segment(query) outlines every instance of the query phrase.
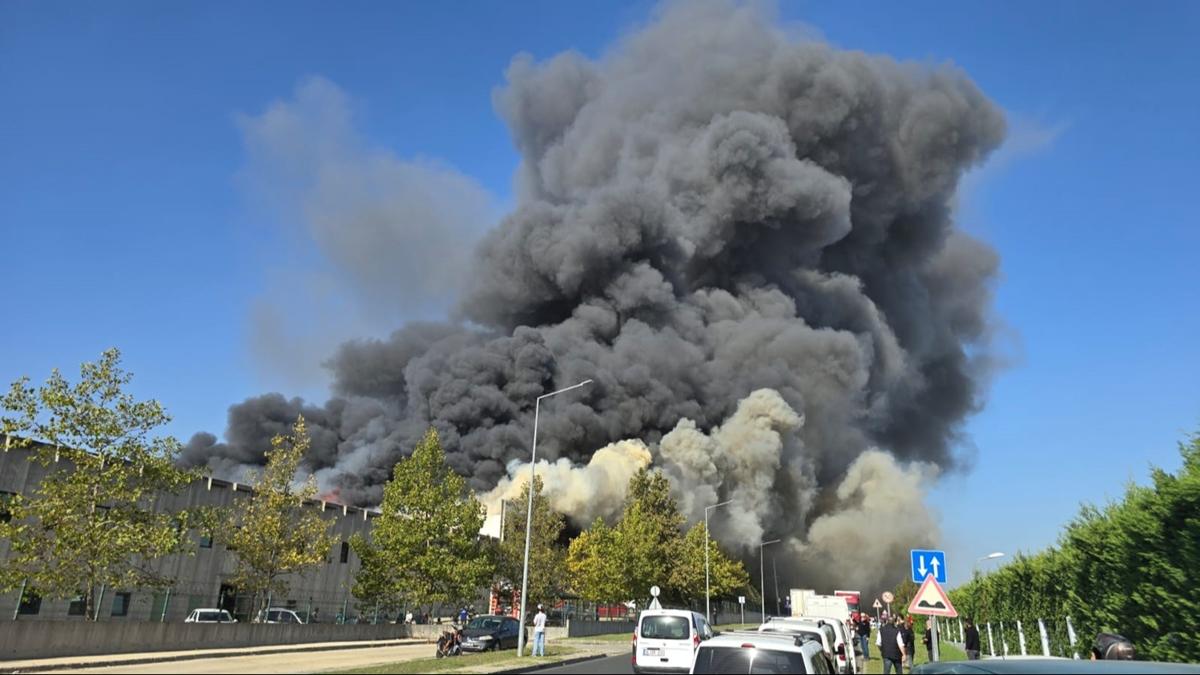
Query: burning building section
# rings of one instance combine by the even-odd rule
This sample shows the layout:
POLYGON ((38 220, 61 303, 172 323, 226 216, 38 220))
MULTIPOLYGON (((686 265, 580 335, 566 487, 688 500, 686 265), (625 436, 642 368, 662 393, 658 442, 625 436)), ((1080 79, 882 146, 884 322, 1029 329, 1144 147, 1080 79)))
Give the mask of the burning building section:
POLYGON ((782 537, 793 548, 788 576, 803 573, 812 585, 835 582, 819 572, 835 561, 839 583, 872 589, 888 579, 910 546, 927 543, 937 524, 922 500, 928 483, 956 461, 952 450, 965 417, 980 406, 988 359, 990 290, 999 262, 992 248, 956 228, 952 218, 959 179, 1003 140, 1004 116, 961 71, 951 66, 914 65, 792 37, 755 8, 705 2, 672 4, 597 60, 566 52, 542 62, 518 55, 493 99, 521 155, 515 207, 480 242, 451 322, 403 325, 388 338, 346 342, 329 359, 334 396, 321 406, 271 393, 231 406, 224 442, 200 433, 187 446, 186 461, 228 476, 260 463, 267 440, 303 413, 314 435, 307 467, 350 504, 374 505, 393 466, 431 425, 439 431, 449 461, 490 504, 520 490, 538 395, 592 377, 593 385, 543 406, 539 435, 540 470, 554 505, 580 525, 619 511, 627 478, 641 466, 654 466, 671 478, 684 512, 695 522, 707 505, 731 498, 733 505, 714 515, 713 536, 748 555, 763 537, 782 537))

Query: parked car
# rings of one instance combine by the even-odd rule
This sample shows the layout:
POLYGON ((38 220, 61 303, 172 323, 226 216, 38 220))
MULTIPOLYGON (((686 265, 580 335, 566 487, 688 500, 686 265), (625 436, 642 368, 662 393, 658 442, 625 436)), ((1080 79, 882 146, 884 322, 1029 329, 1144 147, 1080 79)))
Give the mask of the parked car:
POLYGON ((798 636, 782 633, 738 631, 723 633, 702 644, 696 651, 691 673, 704 674, 729 673, 836 673, 835 666, 818 642, 805 636, 798 636))
POLYGON ((701 643, 714 637, 714 632, 703 615, 689 610, 660 609, 642 611, 633 638, 632 668, 635 673, 662 673, 672 672, 685 673, 690 670, 695 651, 701 643))
POLYGON ((517 646, 520 626, 516 618, 497 615, 485 615, 475 617, 469 621, 463 629, 463 642, 461 648, 465 651, 496 651, 517 646))
POLYGON ((281 624, 304 624, 305 622, 295 611, 285 608, 273 607, 266 610, 260 610, 256 618, 256 623, 281 624))
MULTIPOLYGON (((832 623, 824 620, 802 617, 789 617, 770 620, 759 627, 759 632, 775 632, 801 636, 818 642, 832 662, 837 663, 837 651, 836 647, 837 635, 832 623)), ((844 672, 835 666, 835 673, 844 672)))
POLYGON ((191 611, 184 621, 187 623, 237 623, 236 619, 226 610, 221 609, 203 608, 199 608, 191 611))
POLYGON ((833 634, 832 649, 831 655, 837 667, 837 672, 846 675, 853 675, 859 672, 865 672, 865 667, 860 669, 853 646, 854 640, 846 624, 837 618, 820 616, 805 616, 801 617, 773 617, 768 619, 759 630, 772 630, 765 627, 772 625, 785 632, 788 625, 815 626, 828 636, 830 630, 833 634), (821 626, 822 622, 828 629, 821 626))

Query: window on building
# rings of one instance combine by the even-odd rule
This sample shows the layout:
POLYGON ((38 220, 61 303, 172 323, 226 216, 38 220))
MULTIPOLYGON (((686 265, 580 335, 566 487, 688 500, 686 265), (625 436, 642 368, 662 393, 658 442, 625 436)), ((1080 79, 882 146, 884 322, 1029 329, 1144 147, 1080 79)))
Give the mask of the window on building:
POLYGON ((18 611, 18 615, 36 615, 40 613, 41 597, 35 592, 27 589, 19 604, 18 611))
POLYGON ((350 550, 350 546, 348 542, 341 542, 340 561, 342 563, 348 563, 349 559, 350 550))
POLYGON ((68 609, 68 616, 84 616, 86 609, 86 599, 81 595, 79 596, 75 596, 70 602, 68 609))
POLYGON ((9 505, 16 495, 15 493, 4 491, 0 491, 0 522, 7 523, 11 522, 12 518, 12 514, 9 505))
POLYGON ((111 616, 117 617, 120 616, 127 616, 130 604, 131 594, 127 592, 122 593, 117 593, 114 595, 111 616))
POLYGON ((199 539, 199 548, 204 549, 211 549, 213 545, 213 538, 210 532, 206 534, 202 534, 199 539))

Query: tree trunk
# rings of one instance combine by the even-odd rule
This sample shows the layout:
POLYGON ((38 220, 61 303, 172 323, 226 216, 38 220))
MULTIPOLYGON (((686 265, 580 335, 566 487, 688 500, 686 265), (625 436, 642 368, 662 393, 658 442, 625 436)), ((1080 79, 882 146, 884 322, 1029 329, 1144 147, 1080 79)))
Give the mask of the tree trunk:
POLYGON ((84 594, 85 613, 84 615, 85 621, 94 622, 98 619, 95 610, 95 594, 94 585, 89 582, 89 584, 84 594))

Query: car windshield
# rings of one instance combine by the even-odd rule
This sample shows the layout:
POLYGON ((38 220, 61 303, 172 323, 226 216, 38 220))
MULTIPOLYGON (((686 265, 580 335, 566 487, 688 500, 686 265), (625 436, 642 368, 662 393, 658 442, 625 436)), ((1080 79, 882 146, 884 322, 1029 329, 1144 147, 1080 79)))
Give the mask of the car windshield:
POLYGON ((208 612, 200 612, 198 615, 197 620, 202 621, 219 621, 223 618, 220 612, 210 611, 208 612))
POLYGON ((500 628, 503 619, 496 617, 476 617, 467 624, 467 628, 494 630, 500 628))
POLYGON ((689 623, 687 617, 675 616, 649 616, 642 619, 640 634, 642 638, 685 640, 690 638, 689 623))
POLYGON ((699 674, 732 673, 807 673, 802 654, 795 652, 789 652, 758 648, 738 647, 702 647, 697 651, 693 672, 699 674))

